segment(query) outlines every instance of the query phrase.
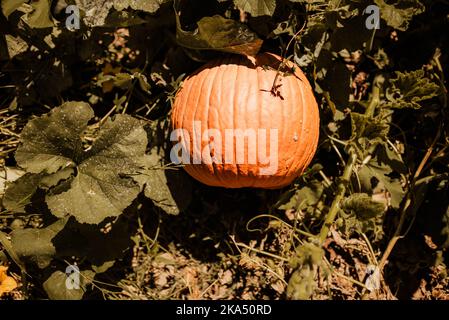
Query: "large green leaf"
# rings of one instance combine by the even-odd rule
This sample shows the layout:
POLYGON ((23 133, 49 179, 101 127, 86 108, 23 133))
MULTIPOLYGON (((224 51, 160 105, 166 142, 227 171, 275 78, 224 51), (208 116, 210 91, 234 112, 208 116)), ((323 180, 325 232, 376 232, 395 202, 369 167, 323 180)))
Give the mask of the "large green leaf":
POLYGON ((217 15, 210 17, 204 17, 197 23, 198 27, 195 31, 184 31, 181 25, 179 16, 177 14, 177 30, 176 37, 179 44, 187 48, 199 50, 213 50, 248 55, 255 55, 259 51, 263 41, 252 31, 245 25, 237 21, 217 15))
POLYGON ((87 285, 91 283, 95 275, 95 271, 90 270, 79 271, 75 276, 79 276, 79 283, 76 287, 70 284, 72 275, 67 275, 61 271, 56 271, 43 283, 43 287, 46 292, 48 296, 51 300, 81 300, 86 290, 87 285))
POLYGON ((387 4, 385 0, 374 0, 375 4, 379 7, 382 19, 386 21, 387 25, 399 30, 404 31, 408 29, 409 23, 413 17, 413 16, 424 12, 425 8, 424 5, 417 0, 402 0, 396 1, 391 4, 387 4))
POLYGON ((11 243, 14 250, 20 259, 24 261, 30 261, 36 263, 41 268, 47 267, 56 253, 55 247, 52 241, 55 236, 63 229, 67 221, 66 219, 61 219, 46 228, 36 229, 31 228, 14 230, 11 234, 11 243))
POLYGON ((47 195, 46 200, 51 211, 56 217, 74 216, 79 222, 96 224, 102 221, 107 217, 118 216, 136 197, 140 190, 139 186, 129 177, 138 173, 142 165, 147 143, 147 137, 140 121, 127 115, 117 115, 113 121, 109 119, 102 127, 98 136, 91 148, 85 151, 82 144, 81 135, 86 128, 88 120, 93 117, 93 110, 88 104, 79 102, 68 102, 59 107, 54 109, 48 114, 29 122, 23 131, 21 137, 22 143, 16 154, 17 163, 31 173, 54 174, 45 176, 40 184, 41 188, 47 189, 63 180, 64 182, 51 190, 47 195), (76 168, 76 175, 72 176, 73 168, 76 168))
POLYGON ((254 17, 266 15, 271 16, 273 15, 276 8, 276 0, 234 0, 235 5, 240 9, 250 14, 254 17))
POLYGON ((71 182, 69 190, 54 194, 49 194, 46 199, 48 206, 54 215, 58 217, 63 217, 67 215, 73 215, 79 222, 84 223, 96 224, 108 217, 119 216, 123 211, 137 196, 140 191, 139 187, 129 176, 136 174, 141 166, 147 143, 146 133, 138 120, 126 115, 117 115, 114 121, 108 120, 102 129, 99 136, 89 151, 85 152, 83 159, 77 166, 77 174, 71 182))
POLYGON ((80 136, 87 126, 87 122, 92 118, 94 114, 92 109, 87 103, 81 102, 66 102, 61 107, 53 109, 50 113, 28 122, 21 134, 21 140, 22 144, 18 147, 15 157, 18 164, 28 172, 35 173, 53 173, 57 171, 61 168, 70 167, 74 167, 79 160, 83 150, 82 143, 80 136))

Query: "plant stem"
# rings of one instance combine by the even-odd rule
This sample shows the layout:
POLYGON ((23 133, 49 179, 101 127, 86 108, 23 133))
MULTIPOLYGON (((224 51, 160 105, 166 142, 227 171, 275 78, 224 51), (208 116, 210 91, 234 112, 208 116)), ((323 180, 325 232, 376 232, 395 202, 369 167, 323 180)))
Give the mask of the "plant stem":
POLYGON ((327 237, 329 230, 335 219, 340 208, 340 204, 345 195, 347 185, 351 176, 355 162, 356 163, 357 158, 356 153, 351 148, 350 152, 349 159, 346 165, 342 176, 340 177, 340 181, 337 187, 337 193, 333 201, 330 209, 327 215, 319 234, 319 241, 322 246, 327 237))
POLYGON ((374 115, 375 108, 379 105, 380 101, 381 88, 385 80, 385 78, 381 75, 377 75, 374 80, 373 82, 372 95, 370 103, 365 111, 365 116, 372 118, 374 115))
MULTIPOLYGON (((349 159, 345 166, 344 171, 337 186, 337 191, 323 225, 318 236, 319 243, 322 245, 326 239, 330 229, 340 209, 340 204, 344 197, 355 165, 357 161, 357 155, 354 149, 350 146, 349 151, 349 159)), ((373 82, 372 95, 370 103, 365 111, 365 116, 372 118, 374 115, 375 108, 379 105, 380 101, 381 88, 385 78, 381 75, 377 75, 373 82)), ((361 130, 362 134, 363 130, 361 130)))

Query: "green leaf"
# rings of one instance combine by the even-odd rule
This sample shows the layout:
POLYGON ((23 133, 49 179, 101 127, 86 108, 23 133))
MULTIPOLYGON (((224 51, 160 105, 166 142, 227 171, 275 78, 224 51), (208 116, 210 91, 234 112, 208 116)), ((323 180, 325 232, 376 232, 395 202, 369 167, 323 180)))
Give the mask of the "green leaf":
POLYGON ((146 133, 138 120, 126 115, 117 115, 114 121, 108 120, 100 130, 100 134, 90 150, 86 151, 82 159, 77 166, 77 174, 71 182, 69 190, 60 193, 47 195, 46 201, 53 214, 58 217, 63 217, 67 215, 72 215, 81 223, 97 224, 108 217, 119 216, 122 212, 137 196, 140 191, 139 186, 129 177, 137 173, 141 166, 147 143, 146 133))
POLYGON ((61 219, 46 228, 36 229, 31 228, 14 230, 11 234, 11 243, 14 250, 20 259, 24 261, 27 260, 36 263, 40 269, 48 266, 56 252, 56 250, 52 240, 64 227, 67 221, 66 219, 61 219))
POLYGON ((144 191, 145 196, 151 199, 155 205, 165 211, 166 213, 176 215, 185 210, 190 203, 192 194, 192 186, 190 178, 181 169, 167 168, 161 168, 161 156, 153 150, 145 159, 145 171, 141 172, 140 176, 135 177, 136 181, 145 186, 144 191))
POLYGON ((402 72, 396 71, 396 78, 389 80, 389 86, 386 91, 387 102, 383 104, 383 107, 388 108, 412 108, 417 109, 421 108, 421 102, 437 96, 440 94, 440 87, 425 75, 424 71, 420 69, 415 71, 407 72, 402 72))
POLYGON ((33 195, 36 191, 39 185, 42 176, 38 174, 27 173, 16 180, 10 184, 7 188, 2 200, 2 205, 8 210, 12 212, 24 213, 27 205, 31 203, 31 199, 33 195))
POLYGON ((21 144, 18 148, 15 157, 18 165, 32 173, 53 173, 62 168, 75 166, 82 152, 83 148, 80 136, 87 126, 87 122, 92 118, 94 114, 92 109, 87 103, 81 102, 66 102, 61 107, 53 109, 50 113, 28 122, 21 134, 21 144))
POLYGON ((380 181, 385 188, 390 194, 391 198, 391 206, 397 210, 405 194, 405 192, 402 187, 402 184, 400 178, 395 178, 391 176, 394 172, 389 165, 381 162, 379 162, 377 158, 372 158, 368 164, 362 167, 358 173, 360 180, 365 181, 371 181, 371 178, 374 177, 379 181, 380 181))
POLYGON ((234 3, 239 9, 251 14, 251 16, 256 17, 265 15, 272 16, 276 8, 276 0, 234 0, 234 3))
POLYGON ((197 23, 198 27, 195 31, 184 31, 182 28, 179 15, 177 15, 177 31, 176 36, 178 44, 190 49, 203 50, 214 50, 245 55, 255 55, 259 51, 263 41, 252 31, 246 25, 231 19, 227 19, 221 16, 217 15, 210 17, 204 17, 197 23))
POLYGON ((19 8, 22 4, 26 2, 26 0, 1 0, 1 8, 4 15, 7 19, 9 16, 9 15, 19 8))
POLYGON ((343 210, 351 212, 356 215, 358 219, 362 220, 366 220, 374 218, 384 213, 386 208, 384 204, 373 200, 372 197, 365 193, 354 193, 344 200, 342 204, 342 208, 343 210))
POLYGON ((94 114, 92 109, 88 104, 79 102, 68 102, 59 107, 54 109, 48 114, 29 122, 23 131, 21 137, 22 143, 16 154, 17 163, 31 173, 56 173, 55 175, 45 177, 41 184, 41 188, 48 188, 64 180, 57 188, 53 188, 46 198, 47 205, 54 215, 61 218, 72 214, 80 223, 99 223, 107 217, 118 216, 138 195, 140 188, 129 176, 137 173, 141 166, 144 158, 147 141, 147 137, 140 121, 127 115, 117 115, 114 121, 109 119, 102 127, 98 137, 89 150, 83 150, 81 135, 85 129, 89 120, 94 114), (73 167, 77 167, 76 174, 73 178, 73 167), (57 171, 61 168, 65 169, 64 173, 57 171))
POLYGON ((420 1, 416 0, 402 0, 396 1, 391 4, 387 4, 384 0, 374 0, 375 4, 379 7, 382 19, 386 21, 387 25, 399 30, 404 31, 408 29, 409 23, 414 16, 424 12, 425 11, 425 7, 420 1))
POLYGON ((85 292, 87 287, 92 281, 95 276, 95 272, 89 270, 80 271, 77 275, 71 274, 67 275, 61 271, 56 271, 44 282, 43 287, 46 292, 48 296, 51 300, 81 300, 85 292), (71 285, 71 277, 79 275, 79 283, 78 287, 71 285))

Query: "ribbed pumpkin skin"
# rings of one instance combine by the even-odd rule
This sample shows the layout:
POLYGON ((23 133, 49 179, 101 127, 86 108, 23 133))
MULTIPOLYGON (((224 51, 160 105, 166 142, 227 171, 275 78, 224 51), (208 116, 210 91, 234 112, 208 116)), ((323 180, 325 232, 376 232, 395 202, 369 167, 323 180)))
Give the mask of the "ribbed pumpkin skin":
MULTIPOLYGON (((261 175, 259 169, 265 167, 258 161, 254 164, 235 164, 217 163, 185 164, 184 168, 193 177, 206 185, 230 188, 250 187, 272 189, 284 187, 289 184, 304 171, 311 161, 316 151, 319 134, 319 116, 318 107, 308 80, 298 67, 294 65, 295 74, 280 75, 277 82, 280 97, 272 94, 271 90, 276 74, 277 69, 282 60, 278 55, 263 53, 256 56, 255 63, 244 57, 234 56, 212 61, 187 78, 176 95, 171 117, 173 129, 186 129, 191 137, 195 136, 193 121, 201 121, 201 133, 208 129, 218 129, 224 141, 225 129, 264 129, 268 132, 272 129, 278 129, 278 157, 276 173, 271 175, 261 175)), ((193 141, 190 141, 190 158, 194 157, 193 141)), ((248 156, 248 143, 245 139, 245 160, 248 156)), ((269 154, 269 135, 267 135, 266 149, 269 154)), ((222 140, 222 154, 225 155, 225 142, 222 140)), ((202 141, 201 150, 209 141, 202 141)), ((292 69, 293 64, 289 62, 287 66, 292 69)), ((188 141, 181 139, 181 143, 188 141)))

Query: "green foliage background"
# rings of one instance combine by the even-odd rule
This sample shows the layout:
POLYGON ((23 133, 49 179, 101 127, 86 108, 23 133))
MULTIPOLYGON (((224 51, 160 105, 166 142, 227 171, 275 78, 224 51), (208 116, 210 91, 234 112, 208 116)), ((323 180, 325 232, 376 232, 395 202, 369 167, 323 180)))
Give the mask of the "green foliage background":
POLYGON ((2 210, 0 214, 0 262, 11 263, 23 282, 15 298, 83 299, 199 298, 280 299, 449 298, 447 269, 449 237, 449 191, 447 69, 449 61, 449 1, 321 0, 148 0, 66 0, 1 0, 0 29, 0 142, 2 210), (294 62, 308 75, 320 106, 321 128, 318 152, 307 172, 284 190, 230 190, 207 187, 191 179, 179 168, 169 163, 169 116, 174 96, 185 77, 208 60, 227 54, 253 55, 265 51, 274 52, 294 62), (71 263, 81 267, 81 290, 65 290, 65 267, 71 263), (71 30, 65 27, 67 5, 76 5, 80 10, 80 29, 71 30), (368 5, 377 5, 381 18, 378 30, 365 27, 368 5), (370 270, 381 276, 374 279, 370 270))

